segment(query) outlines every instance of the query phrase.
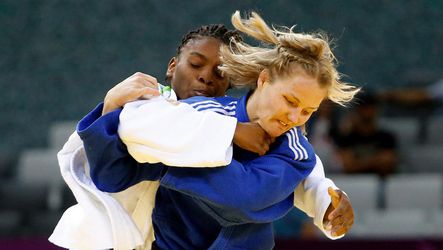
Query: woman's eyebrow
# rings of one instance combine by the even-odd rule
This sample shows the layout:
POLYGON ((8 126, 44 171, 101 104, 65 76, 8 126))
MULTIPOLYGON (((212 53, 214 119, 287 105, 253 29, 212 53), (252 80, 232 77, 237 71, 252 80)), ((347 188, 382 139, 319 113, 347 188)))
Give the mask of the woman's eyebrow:
MULTIPOLYGON (((292 95, 290 96, 298 103, 300 103, 300 100, 296 97, 292 95)), ((306 109, 318 110, 319 107, 306 107, 306 109)))
POLYGON ((191 57, 192 56, 196 56, 199 57, 204 60, 205 60, 209 59, 204 55, 198 52, 194 51, 190 52, 191 57))

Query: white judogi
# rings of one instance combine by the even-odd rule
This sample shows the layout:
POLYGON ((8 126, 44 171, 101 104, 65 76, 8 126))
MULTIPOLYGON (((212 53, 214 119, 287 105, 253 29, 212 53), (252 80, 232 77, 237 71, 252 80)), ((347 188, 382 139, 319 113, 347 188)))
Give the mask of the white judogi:
POLYGON ((153 198, 160 183, 146 181, 138 184, 122 192, 114 194, 109 194, 101 191, 96 188, 89 176, 89 168, 81 139, 75 131, 57 156, 59 161, 61 173, 66 183, 73 193, 78 203, 66 210, 49 239, 53 243, 64 248, 75 249, 150 249, 154 236, 149 214, 155 204, 153 198), (142 246, 147 242, 146 247, 142 246))

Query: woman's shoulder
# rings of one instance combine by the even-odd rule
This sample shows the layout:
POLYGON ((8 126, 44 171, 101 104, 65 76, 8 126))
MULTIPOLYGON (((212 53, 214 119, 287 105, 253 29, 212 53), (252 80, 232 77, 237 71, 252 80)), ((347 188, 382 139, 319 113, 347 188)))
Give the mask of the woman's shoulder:
POLYGON ((231 115, 235 114, 236 105, 238 100, 237 98, 227 96, 221 97, 210 97, 194 96, 183 101, 191 105, 195 109, 199 111, 211 111, 219 113, 223 115, 231 115))
POLYGON ((278 140, 282 140, 287 147, 288 152, 292 152, 294 160, 306 160, 315 158, 315 153, 313 148, 304 134, 302 129, 299 127, 294 127, 278 138, 278 140))
POLYGON ((196 96, 185 99, 180 101, 193 105, 192 106, 207 105, 214 104, 212 105, 226 106, 238 101, 238 98, 228 96, 218 97, 213 97, 197 96, 196 96))

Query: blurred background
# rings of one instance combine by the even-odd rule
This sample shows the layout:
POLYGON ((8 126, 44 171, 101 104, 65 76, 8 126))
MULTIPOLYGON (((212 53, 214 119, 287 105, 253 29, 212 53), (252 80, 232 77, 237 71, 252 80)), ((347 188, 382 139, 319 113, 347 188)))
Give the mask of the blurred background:
POLYGON ((293 249, 300 246, 309 249, 384 249, 393 245, 408 249, 443 249, 443 181, 442 177, 443 147, 443 23, 443 0, 412 0, 312 1, 308 0, 230 1, 188 1, 168 0, 162 1, 110 0, 106 1, 0 0, 0 6, 0 176, 0 249, 59 249, 46 241, 65 209, 76 202, 60 177, 56 155, 75 127, 76 122, 99 103, 111 87, 139 70, 163 80, 168 61, 174 55, 181 38, 186 32, 203 24, 223 23, 231 27, 230 16, 235 10, 259 12, 270 23, 289 26, 297 24, 295 31, 324 31, 334 39, 336 46, 335 51, 345 80, 362 87, 364 91, 353 105, 344 109, 325 102, 308 125, 308 136, 325 166, 325 171, 350 197, 356 211, 355 226, 343 240, 329 241, 312 226, 312 221, 302 213, 295 210, 275 224, 277 243, 275 249, 293 249))

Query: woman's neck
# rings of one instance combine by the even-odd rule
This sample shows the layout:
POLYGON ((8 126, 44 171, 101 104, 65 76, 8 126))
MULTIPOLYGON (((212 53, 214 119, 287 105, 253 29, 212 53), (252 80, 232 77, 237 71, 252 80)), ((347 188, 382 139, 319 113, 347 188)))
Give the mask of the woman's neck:
POLYGON ((257 91, 254 91, 249 97, 246 104, 246 109, 250 122, 256 122, 258 119, 258 97, 257 91))

